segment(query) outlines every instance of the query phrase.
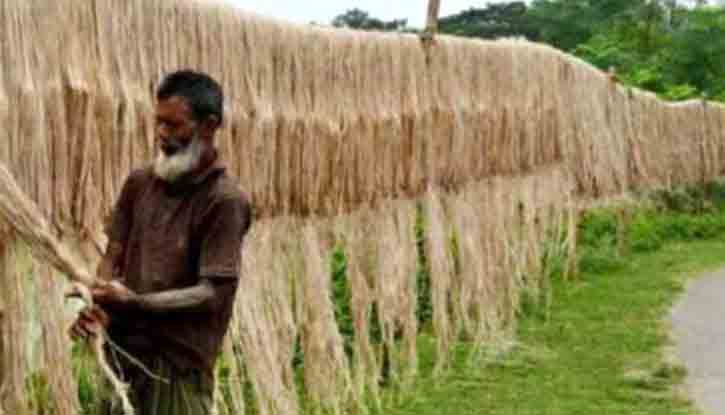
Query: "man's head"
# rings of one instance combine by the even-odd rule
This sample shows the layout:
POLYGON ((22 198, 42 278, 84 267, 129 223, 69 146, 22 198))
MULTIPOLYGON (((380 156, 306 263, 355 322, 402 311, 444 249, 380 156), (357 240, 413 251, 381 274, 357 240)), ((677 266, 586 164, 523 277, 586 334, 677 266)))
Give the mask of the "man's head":
POLYGON ((154 165, 155 174, 165 181, 172 182, 198 168, 205 162, 210 161, 214 153, 214 136, 223 119, 223 93, 219 84, 207 75, 189 70, 183 70, 169 74, 164 78, 156 93, 156 132, 159 148, 159 152, 154 165))

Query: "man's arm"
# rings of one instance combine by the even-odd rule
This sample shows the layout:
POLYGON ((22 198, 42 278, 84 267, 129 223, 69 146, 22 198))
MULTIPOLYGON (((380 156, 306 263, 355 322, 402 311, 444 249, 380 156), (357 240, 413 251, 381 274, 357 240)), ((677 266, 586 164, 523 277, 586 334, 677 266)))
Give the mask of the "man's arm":
POLYGON ((203 230, 199 262, 199 283, 190 287, 145 294, 136 294, 120 284, 114 284, 96 289, 92 293, 96 302, 120 311, 140 311, 159 315, 164 314, 213 311, 219 306, 233 300, 236 291, 241 261, 241 249, 243 240, 251 224, 251 209, 245 198, 225 198, 211 206, 202 225, 203 230))
POLYGON ((119 284, 113 284, 109 287, 104 287, 93 291, 95 301, 117 311, 124 312, 140 312, 154 314, 187 313, 215 311, 218 306, 235 295, 238 280, 229 278, 203 278, 199 284, 190 287, 140 295, 133 292, 119 284))
POLYGON ((200 283, 195 286, 183 289, 171 290, 139 296, 131 302, 131 307, 141 311, 152 313, 164 314, 172 312, 206 312, 215 311, 219 304, 223 304, 226 299, 234 296, 237 285, 237 280, 225 279, 215 279, 203 278, 200 283))

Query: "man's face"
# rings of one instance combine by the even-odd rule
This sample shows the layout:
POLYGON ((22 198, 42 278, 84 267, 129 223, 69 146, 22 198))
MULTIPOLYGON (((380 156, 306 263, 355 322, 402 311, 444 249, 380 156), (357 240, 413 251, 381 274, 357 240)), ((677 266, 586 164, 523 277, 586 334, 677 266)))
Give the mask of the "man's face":
POLYGON ((182 97, 174 96, 167 99, 157 101, 156 110, 156 137, 159 150, 154 167, 155 174, 165 181, 172 182, 185 174, 194 170, 199 164, 203 150, 203 145, 200 135, 200 127, 193 117, 192 110, 186 99, 182 97))

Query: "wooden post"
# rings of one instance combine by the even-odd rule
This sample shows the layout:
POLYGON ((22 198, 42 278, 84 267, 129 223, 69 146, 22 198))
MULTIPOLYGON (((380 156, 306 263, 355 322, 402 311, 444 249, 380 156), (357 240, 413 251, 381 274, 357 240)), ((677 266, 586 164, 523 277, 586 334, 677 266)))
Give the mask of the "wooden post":
POLYGON ((425 23, 425 28, 423 36, 432 39, 438 31, 438 15, 441 9, 441 0, 428 0, 428 17, 425 23))
POLYGON ((432 35, 438 32, 438 20, 440 9, 440 0, 429 0, 426 28, 425 30, 432 35))
POLYGON ((420 36, 426 55, 426 61, 429 65, 431 60, 430 52, 430 48, 433 43, 435 35, 438 30, 438 18, 440 10, 440 0, 429 0, 426 27, 420 36))
POLYGON ((432 34, 436 33, 438 29, 438 20, 440 9, 440 0, 429 0, 426 27, 426 31, 432 34))

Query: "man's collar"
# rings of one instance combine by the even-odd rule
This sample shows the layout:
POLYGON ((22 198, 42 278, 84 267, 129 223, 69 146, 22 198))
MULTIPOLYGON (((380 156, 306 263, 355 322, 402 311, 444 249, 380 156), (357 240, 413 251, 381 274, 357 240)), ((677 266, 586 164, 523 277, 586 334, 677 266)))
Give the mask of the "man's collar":
POLYGON ((226 167, 222 161, 218 153, 215 150, 214 161, 208 164, 205 168, 198 172, 194 173, 187 178, 182 178, 186 183, 196 185, 200 184, 204 182, 212 175, 216 173, 225 171, 226 167))

